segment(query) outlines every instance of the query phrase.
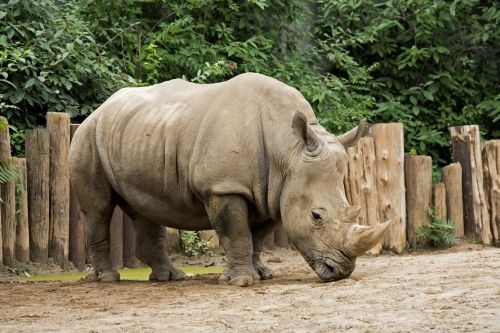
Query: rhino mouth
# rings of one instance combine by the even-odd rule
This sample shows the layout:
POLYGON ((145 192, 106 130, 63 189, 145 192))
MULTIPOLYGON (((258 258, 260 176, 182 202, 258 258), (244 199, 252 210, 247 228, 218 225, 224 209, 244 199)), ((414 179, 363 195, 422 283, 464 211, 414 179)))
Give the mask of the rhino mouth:
POLYGON ((354 269, 355 265, 355 260, 350 258, 346 256, 341 258, 343 260, 335 260, 330 257, 324 256, 318 256, 318 253, 309 253, 305 258, 307 262, 321 280, 327 282, 340 280, 346 278, 351 274, 354 269))
POLYGON ((312 267, 314 271, 318 276, 320 278, 324 281, 333 281, 338 280, 343 278, 339 275, 339 270, 336 268, 337 264, 332 260, 328 258, 327 259, 315 261, 314 265, 312 267))

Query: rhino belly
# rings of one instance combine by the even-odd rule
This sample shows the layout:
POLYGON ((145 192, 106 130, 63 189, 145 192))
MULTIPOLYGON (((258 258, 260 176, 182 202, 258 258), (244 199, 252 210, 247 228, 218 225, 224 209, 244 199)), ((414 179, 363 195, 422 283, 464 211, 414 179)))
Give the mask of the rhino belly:
POLYGON ((132 188, 126 186, 122 186, 121 195, 133 212, 139 216, 144 218, 150 221, 167 227, 185 230, 206 230, 212 228, 205 210, 201 204, 194 203, 187 205, 176 200, 172 200, 168 195, 155 195, 146 189, 132 188))

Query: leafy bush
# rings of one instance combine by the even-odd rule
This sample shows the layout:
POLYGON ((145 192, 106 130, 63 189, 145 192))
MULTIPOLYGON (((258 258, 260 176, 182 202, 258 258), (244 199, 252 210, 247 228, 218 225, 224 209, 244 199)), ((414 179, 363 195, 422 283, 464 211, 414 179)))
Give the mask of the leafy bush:
POLYGON ((322 68, 337 77, 348 79, 361 85, 367 95, 374 98, 373 121, 392 121, 403 122, 405 127, 406 150, 416 149, 419 154, 431 154, 433 159, 441 163, 449 161, 449 140, 448 127, 467 124, 479 124, 486 138, 499 136, 500 105, 499 84, 500 35, 499 31, 500 11, 494 3, 477 0, 462 1, 394 0, 379 1, 363 0, 317 0, 318 17, 315 27, 315 38, 323 55, 322 68))
POLYGON ((129 84, 134 81, 124 74, 113 58, 108 55, 102 46, 96 42, 86 23, 75 12, 77 8, 77 1, 31 0, 11 0, 0 5, 0 111, 18 131, 45 123, 45 115, 47 111, 61 111, 68 112, 74 117, 88 115, 113 92, 125 84, 129 84))
POLYGON ((431 223, 427 225, 421 226, 417 231, 417 238, 423 240, 427 241, 430 245, 434 247, 445 246, 453 246, 457 244, 458 240, 457 236, 453 233, 455 226, 452 221, 443 219, 437 218, 431 209, 428 213, 431 218, 431 223))
POLYGON ((198 232, 192 231, 180 231, 181 246, 183 251, 186 255, 191 256, 197 257, 202 254, 206 254, 210 255, 213 253, 210 249, 210 243, 200 238, 198 232))

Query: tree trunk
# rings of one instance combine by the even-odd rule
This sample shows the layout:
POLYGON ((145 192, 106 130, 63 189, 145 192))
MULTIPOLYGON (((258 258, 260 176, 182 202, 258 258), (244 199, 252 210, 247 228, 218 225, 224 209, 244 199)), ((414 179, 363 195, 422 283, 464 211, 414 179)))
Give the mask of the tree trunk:
POLYGON ((484 186, 490 214, 490 222, 493 240, 498 243, 500 242, 500 140, 491 140, 493 141, 488 141, 484 144, 483 153, 484 182, 484 186))
POLYGON ((219 246, 219 238, 215 230, 203 230, 205 231, 200 231, 200 238, 206 241, 210 242, 213 248, 218 248, 219 246))
POLYGON ((446 192, 446 197, 447 219, 452 221, 455 226, 455 234, 459 237, 464 237, 464 214, 463 209, 462 186, 462 169, 459 163, 452 163, 442 169, 442 177, 445 184, 446 192))
POLYGON ((433 185, 433 204, 434 216, 438 219, 445 220, 447 217, 446 194, 446 188, 444 183, 438 183, 433 185))
POLYGON ((116 206, 113 213, 110 224, 110 255, 113 269, 119 269, 123 268, 123 213, 120 207, 116 206))
POLYGON ((32 262, 46 263, 48 258, 49 224, 49 180, 50 158, 50 142, 48 129, 39 128, 25 131, 25 148, 27 168, 28 210, 28 215, 30 239, 30 258, 32 262))
POLYGON ((420 227, 430 224, 430 219, 428 212, 431 207, 432 189, 432 159, 428 156, 422 156, 406 155, 404 161, 406 191, 407 223, 407 236, 408 244, 414 247, 418 245, 424 245, 425 241, 417 239, 417 233, 420 227))
POLYGON ((467 235, 475 234, 480 238, 481 242, 487 245, 491 244, 492 240, 489 217, 483 184, 483 170, 479 134, 479 127, 476 125, 466 125, 468 126, 452 127, 450 129, 453 151, 453 158, 461 164, 462 170, 462 182, 464 209, 464 228, 467 235))
POLYGON ((142 266, 139 260, 135 254, 135 231, 133 226, 132 221, 128 215, 123 214, 123 263, 124 267, 130 268, 134 268, 142 266))
MULTIPOLYGON (((16 229, 15 186, 15 180, 13 180, 0 185, 0 197, 3 201, 0 205, 1 227, 3 263, 8 266, 13 266, 15 263, 15 251, 16 229)), ((9 130, 7 119, 3 117, 0 117, 0 162, 5 164, 11 168, 15 166, 11 156, 11 152, 9 130)))
POLYGON ((26 158, 14 158, 15 165, 18 167, 19 175, 16 186, 18 187, 18 200, 16 200, 16 235, 15 256, 18 261, 23 263, 28 262, 30 258, 29 253, 29 235, 28 212, 27 184, 26 167, 26 158))
MULTIPOLYGON (((85 263, 86 251, 86 240, 85 219, 84 214, 80 211, 78 203, 70 184, 70 204, 69 227, 69 259, 78 270, 82 271, 86 267, 85 263)), ((78 124, 70 124, 70 140, 72 139, 74 134, 79 126, 78 124)))
POLYGON ((69 181, 69 166, 68 159, 70 140, 70 115, 66 113, 47 112, 47 128, 50 134, 50 148, 51 152, 50 161, 50 222, 49 257, 52 257, 56 263, 65 266, 67 265, 69 250, 69 200, 70 196, 69 181))
POLYGON ((402 123, 388 123, 386 124, 375 124, 373 127, 373 135, 376 159, 379 217, 382 222, 392 220, 391 224, 383 242, 383 246, 400 254, 405 249, 406 243, 406 218, 404 174, 404 150, 403 127, 402 123))
MULTIPOLYGON (((372 226, 380 223, 377 190, 377 173, 375 159, 375 151, 372 137, 365 137, 360 139, 356 146, 348 148, 347 152, 349 161, 346 186, 349 190, 349 201, 351 205, 356 205, 361 206, 361 210, 357 220, 358 224, 372 226)), ((366 252, 372 254, 379 254, 383 246, 379 243, 366 252)))

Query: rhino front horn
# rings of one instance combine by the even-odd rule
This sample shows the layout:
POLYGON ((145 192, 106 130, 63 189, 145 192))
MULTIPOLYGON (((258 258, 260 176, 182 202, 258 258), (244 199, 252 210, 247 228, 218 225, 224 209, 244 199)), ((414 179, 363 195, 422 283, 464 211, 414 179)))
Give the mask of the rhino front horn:
POLYGON ((367 127, 367 123, 366 119, 362 119, 359 125, 356 127, 345 133, 341 135, 337 136, 337 138, 339 141, 345 148, 346 149, 351 146, 354 146, 363 135, 367 127))
POLYGON ((382 240, 385 232, 388 228, 392 221, 391 220, 384 223, 374 226, 364 226, 356 224, 352 225, 348 230, 344 244, 345 250, 350 256, 355 257, 362 255, 373 247, 382 240))

